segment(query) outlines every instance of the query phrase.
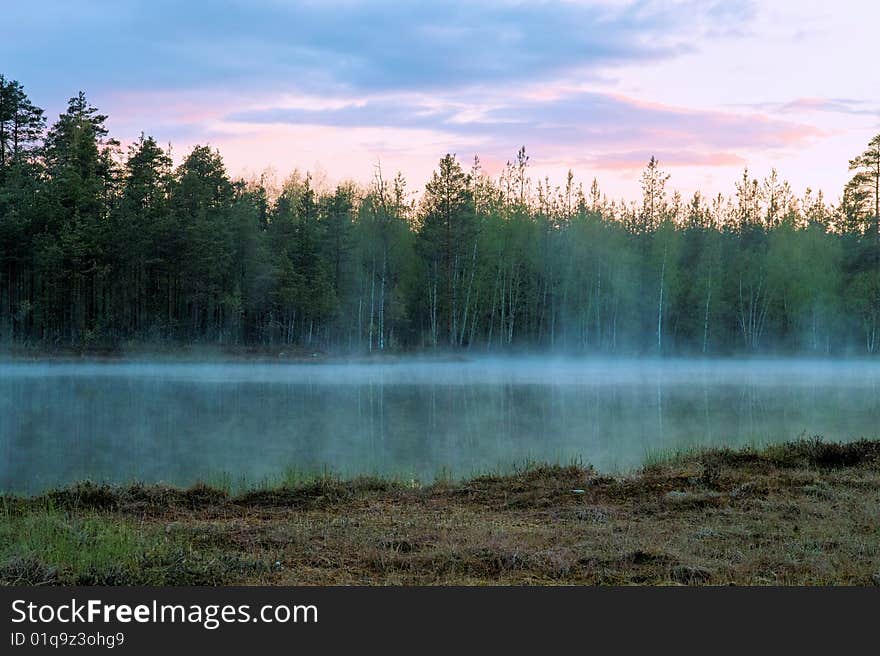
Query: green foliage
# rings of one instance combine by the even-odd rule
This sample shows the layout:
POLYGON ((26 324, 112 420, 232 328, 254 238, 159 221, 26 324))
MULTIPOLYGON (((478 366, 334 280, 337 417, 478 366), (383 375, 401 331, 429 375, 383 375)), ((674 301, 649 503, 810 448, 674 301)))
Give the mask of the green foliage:
POLYGON ((89 511, 77 514, 63 513, 49 506, 20 512, 0 511, 0 585, 214 585, 227 583, 237 575, 262 571, 267 568, 263 563, 223 554, 191 540, 191 536, 143 525, 106 514, 89 511))
MULTIPOLYGON (((863 230, 872 234, 874 238, 874 249, 880 249, 880 133, 869 142, 868 147, 864 152, 850 161, 849 166, 854 175, 846 187, 850 194, 851 216, 863 230)), ((880 259, 880 251, 874 257, 880 259)))
POLYGON ((880 190, 880 135, 849 163, 854 174, 836 207, 811 191, 799 199, 774 170, 762 181, 744 171, 733 198, 683 198, 666 190, 670 177, 652 157, 641 176, 642 202, 609 201, 595 179, 587 192, 568 175, 562 187, 531 179, 524 147, 495 180, 483 172, 478 158, 466 169, 453 154, 444 155, 416 203, 401 174, 386 180, 378 167, 373 183, 364 188, 348 181, 328 190, 296 171, 282 185, 230 179, 219 152, 197 145, 175 170, 169 153, 144 134, 123 154, 108 133, 105 117, 80 92, 46 132, 42 111, 30 102, 20 84, 0 76, 0 344, 86 349, 202 343, 270 348, 366 352, 426 348, 495 350, 531 347, 572 351, 644 353, 720 353, 783 350, 820 353, 875 353, 880 351, 880 241, 877 215, 880 190))

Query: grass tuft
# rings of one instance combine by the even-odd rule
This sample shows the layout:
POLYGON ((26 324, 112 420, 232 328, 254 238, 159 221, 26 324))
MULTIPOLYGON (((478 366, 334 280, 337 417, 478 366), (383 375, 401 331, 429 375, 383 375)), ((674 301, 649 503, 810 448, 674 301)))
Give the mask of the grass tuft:
POLYGON ((315 584, 374 583, 464 584, 505 583, 674 584, 874 584, 880 574, 880 538, 875 521, 880 511, 880 442, 829 443, 814 437, 776 446, 697 450, 657 455, 640 471, 621 476, 602 475, 578 463, 555 465, 524 463, 509 474, 489 473, 458 481, 441 475, 431 484, 372 476, 344 479, 326 472, 309 476, 298 471, 273 484, 234 493, 230 484, 200 484, 187 489, 139 485, 116 487, 85 483, 34 497, 0 497, 0 583, 38 585, 207 585, 241 583, 315 584))

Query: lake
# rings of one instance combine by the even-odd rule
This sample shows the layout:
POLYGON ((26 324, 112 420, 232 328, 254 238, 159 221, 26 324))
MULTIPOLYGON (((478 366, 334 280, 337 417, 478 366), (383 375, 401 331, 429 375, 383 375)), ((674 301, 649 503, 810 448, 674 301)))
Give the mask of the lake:
POLYGON ((439 475, 465 476, 484 471, 503 471, 530 461, 590 463, 602 471, 623 471, 637 467, 653 454, 700 445, 738 446, 792 440, 806 433, 840 441, 880 435, 880 362, 796 360, 632 360, 504 358, 454 362, 410 361, 360 364, 11 362, 0 366, 0 490, 31 493, 85 479, 118 483, 136 481, 188 485, 200 481, 254 484, 278 479, 288 472, 332 471, 341 475, 378 474, 430 480, 439 475))

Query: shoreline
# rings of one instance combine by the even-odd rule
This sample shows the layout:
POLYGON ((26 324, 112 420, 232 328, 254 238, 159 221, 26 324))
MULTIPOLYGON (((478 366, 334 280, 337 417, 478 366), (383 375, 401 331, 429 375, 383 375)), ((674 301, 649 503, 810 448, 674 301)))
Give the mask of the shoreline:
POLYGON ((792 361, 866 363, 880 362, 880 357, 870 355, 845 353, 840 354, 785 352, 730 352, 710 354, 687 352, 673 352, 661 354, 654 352, 610 352, 535 350, 524 349, 504 350, 438 350, 424 349, 403 351, 351 352, 298 349, 220 348, 196 346, 189 346, 172 349, 148 349, 90 350, 64 349, 56 350, 0 348, 0 364, 31 363, 108 363, 205 364, 209 363, 310 364, 356 364, 413 362, 438 363, 462 363, 483 360, 511 361, 522 360, 605 362, 738 362, 743 363, 788 362, 792 361))
POLYGON ((117 585, 503 584, 880 585, 880 439, 840 444, 813 439, 754 449, 709 449, 659 458, 632 475, 608 477, 587 467, 538 465, 505 476, 487 475, 460 481, 438 481, 426 486, 392 479, 319 477, 293 485, 254 489, 236 494, 201 484, 189 489, 139 485, 118 487, 83 484, 30 497, 0 496, 0 584, 117 585))

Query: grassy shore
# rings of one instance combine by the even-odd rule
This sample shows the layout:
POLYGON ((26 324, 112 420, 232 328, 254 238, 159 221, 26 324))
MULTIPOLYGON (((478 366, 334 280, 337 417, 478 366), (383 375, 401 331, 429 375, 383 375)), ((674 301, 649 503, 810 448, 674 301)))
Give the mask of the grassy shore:
POLYGON ((202 485, 188 490, 142 486, 110 487, 85 484, 28 498, 6 496, 0 500, 0 581, 4 584, 160 584, 835 584, 880 585, 880 441, 861 441, 844 445, 808 440, 755 450, 711 450, 656 458, 642 470, 627 476, 606 477, 584 467, 537 466, 505 476, 484 476, 461 482, 437 482, 428 486, 371 478, 348 480, 322 477, 280 487, 235 494, 202 485))

